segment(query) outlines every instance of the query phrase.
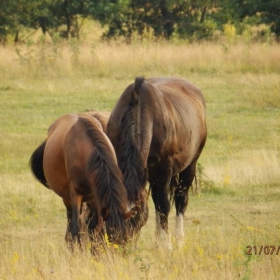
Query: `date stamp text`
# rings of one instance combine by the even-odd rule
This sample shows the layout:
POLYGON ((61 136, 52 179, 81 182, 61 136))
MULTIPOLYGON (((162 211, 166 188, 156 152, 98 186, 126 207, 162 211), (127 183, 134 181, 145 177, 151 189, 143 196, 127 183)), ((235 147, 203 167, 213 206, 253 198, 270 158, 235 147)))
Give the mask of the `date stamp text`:
POLYGON ((245 248, 247 248, 246 253, 248 255, 280 255, 279 253, 280 251, 280 244, 279 246, 271 245, 252 246, 249 245, 245 248))

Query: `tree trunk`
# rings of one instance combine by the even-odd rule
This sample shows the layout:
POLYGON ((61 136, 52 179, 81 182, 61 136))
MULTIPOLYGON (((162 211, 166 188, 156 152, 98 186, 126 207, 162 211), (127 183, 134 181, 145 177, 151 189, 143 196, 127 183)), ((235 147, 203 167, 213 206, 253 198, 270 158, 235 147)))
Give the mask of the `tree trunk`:
POLYGON ((174 30, 174 23, 172 20, 172 15, 168 10, 166 4, 166 0, 161 0, 159 4, 159 6, 163 19, 163 26, 162 26, 164 30, 166 38, 169 39, 171 36, 174 30))
POLYGON ((46 17, 39 17, 39 23, 41 28, 44 35, 46 35, 47 30, 47 26, 48 20, 46 17))
POLYGON ((14 42, 14 43, 18 43, 19 39, 19 31, 17 28, 15 37, 14 42))
POLYGON ((202 12, 200 20, 200 23, 203 23, 204 21, 207 10, 206 6, 203 6, 202 8, 202 12))
POLYGON ((70 35, 71 27, 71 16, 68 10, 69 4, 69 0, 65 0, 64 3, 65 10, 66 22, 66 27, 67 25, 66 32, 66 39, 69 39, 70 35))

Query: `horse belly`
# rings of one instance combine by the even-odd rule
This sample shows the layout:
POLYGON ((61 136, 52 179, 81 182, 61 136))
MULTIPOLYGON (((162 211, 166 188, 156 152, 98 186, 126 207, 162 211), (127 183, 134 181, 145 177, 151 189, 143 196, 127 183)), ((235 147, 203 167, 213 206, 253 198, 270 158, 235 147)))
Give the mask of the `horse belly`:
POLYGON ((172 167, 173 171, 173 175, 175 175, 179 173, 188 167, 192 161, 192 157, 189 157, 191 156, 184 154, 186 155, 181 154, 183 155, 176 155, 173 159, 173 165, 172 167))
POLYGON ((190 142, 189 143, 185 143, 180 149, 173 157, 173 174, 175 175, 179 173, 185 169, 192 163, 194 159, 198 157, 199 153, 199 146, 200 146, 198 142, 194 143, 190 142))

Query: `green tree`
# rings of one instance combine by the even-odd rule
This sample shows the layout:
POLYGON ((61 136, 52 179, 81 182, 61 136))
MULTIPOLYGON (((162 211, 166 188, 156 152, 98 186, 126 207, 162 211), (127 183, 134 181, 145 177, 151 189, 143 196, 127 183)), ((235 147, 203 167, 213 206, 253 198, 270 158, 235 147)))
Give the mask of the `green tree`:
POLYGON ((1 5, 0 14, 0 42, 2 42, 2 43, 6 41, 6 38, 9 33, 15 30, 15 28, 16 24, 15 24, 14 20, 11 15, 12 6, 13 6, 11 1, 8 1, 0 0, 0 7, 1 5))
POLYGON ((94 2, 90 0, 78 1, 80 0, 35 0, 31 1, 27 0, 0 0, 1 9, 0 10, 0 38, 1 42, 5 42, 8 34, 14 34, 15 42, 19 40, 20 31, 24 28, 31 28, 36 29, 41 28, 43 33, 50 32, 51 35, 55 31, 65 28, 60 35, 68 39, 70 36, 79 37, 80 24, 78 22, 78 17, 84 17, 91 16, 92 6, 94 2))
POLYGON ((33 1, 25 0, 15 1, 17 0, 8 0, 10 1, 1 0, 0 5, 1 5, 0 14, 0 41, 5 42, 8 34, 10 35, 14 34, 14 40, 16 43, 19 39, 20 32, 23 28, 27 27, 36 29, 41 27, 44 34, 47 30, 47 21, 50 16, 49 4, 50 5, 52 1, 47 1, 37 0, 33 1))
POLYGON ((272 33, 273 32, 279 36, 280 34, 280 0, 269 0, 265 1, 261 0, 249 0, 244 3, 244 5, 246 8, 246 14, 249 16, 253 16, 257 14, 259 18, 259 22, 265 23, 269 25, 270 25, 272 33))
POLYGON ((0 42, 5 42, 8 35, 13 35, 16 42, 19 40, 21 30, 24 28, 42 29, 43 34, 50 33, 59 32, 60 36, 67 38, 74 37, 79 38, 80 29, 83 23, 83 19, 90 17, 99 20, 104 26, 108 26, 108 30, 104 35, 105 38, 121 37, 125 37, 129 43, 133 34, 136 33, 143 37, 146 30, 152 30, 155 37, 161 37, 169 39, 174 35, 191 40, 211 38, 214 31, 218 29, 222 31, 224 23, 230 23, 234 25, 238 32, 242 32, 244 23, 254 25, 264 23, 270 27, 272 32, 279 36, 280 32, 280 0, 238 0, 234 1, 228 0, 35 0, 31 1, 27 0, 0 0, 0 42))
POLYGON ((51 11, 52 19, 54 23, 53 28, 55 27, 57 29, 62 26, 66 26, 65 30, 61 31, 61 36, 67 38, 74 37, 79 38, 80 29, 82 24, 82 20, 80 24, 78 20, 80 18, 85 18, 91 16, 92 12, 92 8, 94 4, 94 1, 88 0, 82 0, 84 1, 76 0, 56 0, 58 1, 53 1, 54 3, 50 9, 51 11))
POLYGON ((108 32, 104 35, 108 37, 123 36, 129 39, 134 31, 143 36, 145 29, 153 29, 155 37, 163 37, 168 39, 175 33, 182 37, 193 36, 196 32, 201 37, 206 37, 210 35, 213 30, 214 24, 209 25, 209 19, 211 22, 211 14, 215 12, 215 8, 217 4, 217 0, 164 0, 157 1, 155 0, 116 0, 112 1, 107 0, 99 2, 93 12, 93 17, 99 20, 104 24, 109 26, 108 32))

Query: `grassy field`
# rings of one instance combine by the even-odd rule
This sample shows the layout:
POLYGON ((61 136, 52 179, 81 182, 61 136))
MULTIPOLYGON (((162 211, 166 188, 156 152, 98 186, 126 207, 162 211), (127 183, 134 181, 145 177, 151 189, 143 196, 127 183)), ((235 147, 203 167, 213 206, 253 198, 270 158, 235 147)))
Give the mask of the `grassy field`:
MULTIPOLYGON (((0 48, 0 238, 0 279, 164 279, 279 279, 280 265, 280 254, 276 252, 280 244, 280 45, 252 44, 202 44, 190 45, 182 43, 135 43, 129 46, 120 43, 83 45, 74 42, 67 44, 46 44, 0 48), (200 160, 199 187, 197 194, 191 193, 189 204, 185 217, 185 247, 171 251, 155 247, 155 217, 153 203, 149 198, 150 214, 148 222, 142 231, 137 249, 128 248, 126 256, 108 254, 97 259, 92 257, 89 252, 70 254, 65 244, 66 214, 61 199, 34 180, 27 164, 31 153, 45 138, 47 129, 53 120, 66 113, 88 110, 111 110, 119 96, 128 84, 134 81, 135 76, 176 76, 186 78, 199 86, 205 95, 207 106, 208 139, 200 160), (256 246, 248 256, 248 246, 256 246), (276 246, 274 253, 271 247, 261 251, 266 246, 276 246)), ((174 227, 174 208, 170 216, 170 233, 174 227)))

